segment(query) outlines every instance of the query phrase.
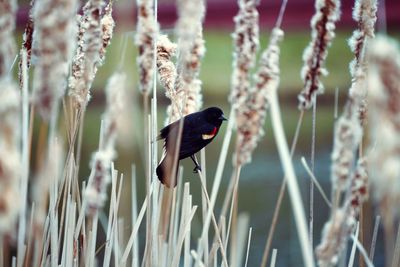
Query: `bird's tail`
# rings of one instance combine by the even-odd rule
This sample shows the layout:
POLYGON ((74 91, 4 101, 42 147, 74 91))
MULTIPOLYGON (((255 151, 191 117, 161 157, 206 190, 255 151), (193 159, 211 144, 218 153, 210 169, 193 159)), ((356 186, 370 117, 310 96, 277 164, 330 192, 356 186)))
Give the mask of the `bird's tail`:
POLYGON ((174 158, 166 154, 162 159, 158 166, 157 165, 156 172, 157 176, 161 183, 165 185, 170 188, 176 187, 177 183, 177 176, 178 172, 179 160, 174 165, 174 158), (172 166, 175 165, 175 167, 172 166))

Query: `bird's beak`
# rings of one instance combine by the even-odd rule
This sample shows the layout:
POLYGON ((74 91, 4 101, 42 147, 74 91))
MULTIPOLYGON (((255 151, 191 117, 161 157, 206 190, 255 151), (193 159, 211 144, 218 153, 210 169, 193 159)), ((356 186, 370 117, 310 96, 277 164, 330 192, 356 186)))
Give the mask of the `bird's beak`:
POLYGON ((222 115, 218 118, 223 121, 227 121, 227 119, 228 118, 224 117, 224 115, 222 115))

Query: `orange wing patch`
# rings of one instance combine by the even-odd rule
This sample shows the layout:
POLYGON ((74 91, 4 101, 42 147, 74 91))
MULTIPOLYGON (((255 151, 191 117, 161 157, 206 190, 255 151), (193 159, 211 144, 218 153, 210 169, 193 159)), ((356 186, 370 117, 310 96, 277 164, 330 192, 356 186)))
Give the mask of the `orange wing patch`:
POLYGON ((202 134, 202 138, 203 140, 207 140, 213 138, 217 133, 217 127, 214 127, 213 131, 210 133, 206 134, 202 134))

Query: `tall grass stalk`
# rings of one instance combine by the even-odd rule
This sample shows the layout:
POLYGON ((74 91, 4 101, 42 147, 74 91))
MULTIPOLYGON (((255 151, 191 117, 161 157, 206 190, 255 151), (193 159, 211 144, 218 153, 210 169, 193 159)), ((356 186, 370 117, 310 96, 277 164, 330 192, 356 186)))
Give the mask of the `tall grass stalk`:
POLYGON ((309 239, 308 238, 308 231, 306 225, 306 219, 298 185, 286 140, 282 124, 278 99, 275 91, 271 91, 269 97, 270 108, 274 134, 278 149, 279 154, 284 170, 285 176, 287 179, 291 201, 296 223, 296 226, 302 251, 304 265, 308 267, 314 266, 313 254, 309 239))
MULTIPOLYGON (((287 186, 286 177, 285 175, 282 180, 281 186, 279 192, 277 201, 275 206, 273 215, 270 227, 269 229, 266 243, 262 258, 261 267, 265 267, 267 265, 269 253, 271 249, 273 236, 274 236, 275 231, 281 206, 286 190, 286 184, 287 186)), ((291 158, 294 158, 293 157, 297 143, 304 115, 304 111, 300 111, 300 114, 298 119, 296 128, 294 136, 292 142, 290 153, 291 158)))

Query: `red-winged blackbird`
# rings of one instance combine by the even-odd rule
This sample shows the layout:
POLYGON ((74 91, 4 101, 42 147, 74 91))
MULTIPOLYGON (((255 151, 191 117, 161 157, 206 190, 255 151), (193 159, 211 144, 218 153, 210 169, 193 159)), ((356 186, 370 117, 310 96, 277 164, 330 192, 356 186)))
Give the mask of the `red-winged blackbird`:
POLYGON ((193 113, 183 117, 183 125, 181 137, 179 153, 175 161, 175 157, 177 150, 178 137, 180 125, 180 120, 177 121, 167 126, 161 130, 157 140, 164 139, 164 154, 162 159, 156 170, 159 181, 168 187, 174 187, 177 183, 176 179, 179 165, 179 161, 190 156, 196 166, 194 170, 196 172, 201 169, 193 155, 198 152, 213 140, 217 134, 222 123, 226 119, 221 109, 213 106, 202 111, 193 113), (176 174, 172 177, 174 172, 176 174))

